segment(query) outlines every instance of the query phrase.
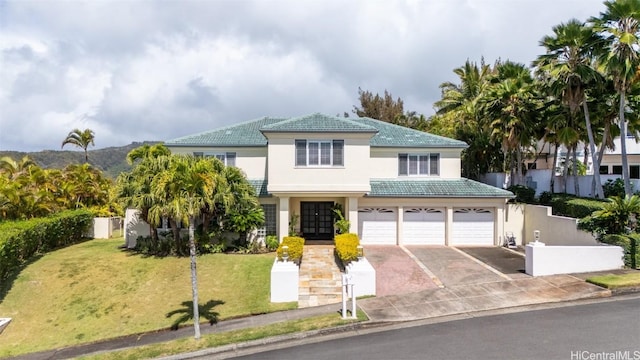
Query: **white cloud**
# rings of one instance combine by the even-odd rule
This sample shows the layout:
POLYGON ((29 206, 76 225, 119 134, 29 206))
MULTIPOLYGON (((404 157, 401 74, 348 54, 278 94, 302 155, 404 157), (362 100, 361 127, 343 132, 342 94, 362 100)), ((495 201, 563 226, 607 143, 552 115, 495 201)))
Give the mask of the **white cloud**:
POLYGON ((2 6, 0 40, 0 149, 27 150, 56 149, 72 128, 92 128, 96 133, 96 147, 104 147, 144 140, 162 140, 266 115, 291 116, 315 112, 334 114, 350 111, 357 100, 357 87, 376 92, 390 91, 394 96, 403 98, 407 109, 432 114, 431 104, 439 98, 439 83, 454 79, 452 71, 467 59, 478 60, 484 55, 489 63, 500 57, 528 63, 541 51, 536 42, 555 25, 574 17, 583 20, 602 11, 601 1, 566 0, 562 2, 522 0, 372 2, 368 1, 275 1, 72 2, 5 2, 2 6))

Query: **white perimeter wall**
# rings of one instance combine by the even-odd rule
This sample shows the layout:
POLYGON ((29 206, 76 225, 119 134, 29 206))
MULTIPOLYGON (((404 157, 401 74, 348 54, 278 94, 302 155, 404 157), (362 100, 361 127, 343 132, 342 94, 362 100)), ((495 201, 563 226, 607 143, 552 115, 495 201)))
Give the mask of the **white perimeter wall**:
POLYGON ((595 246, 537 246, 527 245, 525 249, 526 254, 525 263, 525 270, 527 274, 534 276, 600 271, 619 269, 624 268, 623 255, 624 253, 622 248, 618 246, 609 246, 605 245, 595 246))

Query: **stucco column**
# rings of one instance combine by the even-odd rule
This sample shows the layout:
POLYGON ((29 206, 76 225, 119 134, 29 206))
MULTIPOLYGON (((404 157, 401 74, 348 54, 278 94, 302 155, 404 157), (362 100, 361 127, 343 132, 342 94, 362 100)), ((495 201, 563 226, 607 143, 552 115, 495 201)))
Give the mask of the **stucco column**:
POLYGON ((501 206, 503 207, 496 206, 495 216, 494 221, 495 227, 494 231, 497 236, 494 236, 494 245, 502 246, 504 242, 505 230, 504 232, 505 224, 505 211, 506 203, 501 206))
POLYGON ((278 236, 280 241, 282 241, 283 237, 288 236, 289 218, 289 205, 290 197, 279 197, 278 226, 278 236))
POLYGON ((453 208, 449 206, 447 208, 446 206, 445 217, 445 245, 449 246, 452 242, 453 218, 453 208))
POLYGON ((403 241, 402 237, 403 231, 403 225, 404 219, 403 221, 404 214, 404 210, 403 206, 398 206, 397 211, 398 211, 397 218, 396 244, 397 243, 399 245, 403 245, 403 241))
POLYGON ((347 218, 350 223, 349 233, 353 233, 358 234, 358 197, 349 197, 347 201, 347 206, 348 218, 347 218))

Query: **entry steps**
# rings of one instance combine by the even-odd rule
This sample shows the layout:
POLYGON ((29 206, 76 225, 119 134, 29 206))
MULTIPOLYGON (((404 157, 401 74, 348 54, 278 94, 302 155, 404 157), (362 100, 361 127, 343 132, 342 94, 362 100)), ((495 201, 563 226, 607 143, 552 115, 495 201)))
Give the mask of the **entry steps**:
POLYGON ((342 302, 342 273, 335 260, 334 249, 334 245, 308 245, 303 247, 303 254, 299 271, 299 296, 298 307, 303 308, 342 302))

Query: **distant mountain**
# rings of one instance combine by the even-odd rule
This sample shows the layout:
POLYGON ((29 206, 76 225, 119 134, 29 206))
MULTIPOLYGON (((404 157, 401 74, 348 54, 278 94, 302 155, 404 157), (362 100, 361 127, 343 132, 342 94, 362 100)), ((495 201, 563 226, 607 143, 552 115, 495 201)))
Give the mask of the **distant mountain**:
MULTIPOLYGON (((102 171, 107 176, 114 179, 123 171, 128 171, 131 169, 126 160, 126 155, 132 150, 145 144, 155 144, 159 142, 134 142, 131 144, 120 147, 111 147, 93 150, 88 150, 89 163, 102 171)), ((76 163, 84 163, 84 151, 66 151, 45 150, 47 151, 32 152, 0 151, 0 157, 5 156, 18 160, 27 155, 36 162, 41 168, 53 168, 62 169, 68 165, 76 163)))

